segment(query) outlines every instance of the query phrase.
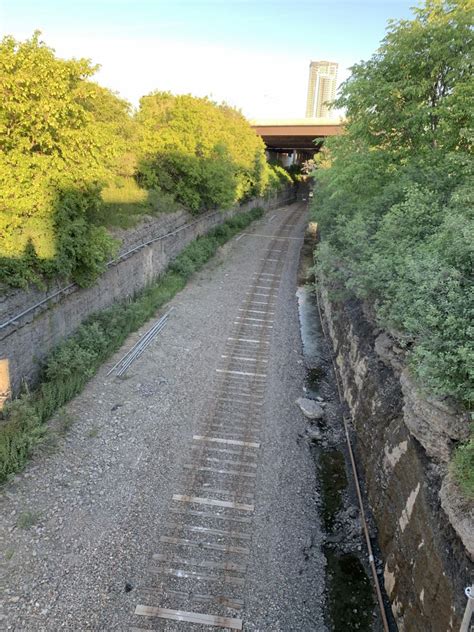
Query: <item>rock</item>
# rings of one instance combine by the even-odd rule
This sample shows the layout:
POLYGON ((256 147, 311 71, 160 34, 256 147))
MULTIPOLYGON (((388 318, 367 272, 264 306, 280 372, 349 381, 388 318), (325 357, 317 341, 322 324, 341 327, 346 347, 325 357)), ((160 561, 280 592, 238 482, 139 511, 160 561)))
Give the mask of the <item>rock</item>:
POLYGON ((401 349, 397 347, 392 337, 387 332, 383 332, 376 336, 374 343, 374 350, 377 355, 386 366, 391 367, 399 376, 404 367, 403 356, 399 357, 404 353, 401 349))
POLYGON ((326 542, 329 543, 333 544, 337 544, 341 543, 344 537, 344 535, 342 532, 338 532, 338 533, 326 535, 326 542))
POLYGON ((308 428, 307 433, 308 438, 313 441, 317 441, 321 440, 322 436, 320 430, 316 428, 310 427, 312 428, 308 428))
POLYGON ((439 462, 449 462, 454 442, 465 441, 469 438, 469 423, 465 417, 456 413, 448 404, 429 396, 422 394, 406 368, 401 375, 400 380, 404 398, 404 421, 410 432, 422 445, 430 457, 439 462))
POLYGON ((359 513, 359 509, 355 506, 354 507, 353 505, 348 508, 347 513, 350 518, 357 518, 359 513))
POLYGON ((317 401, 306 398, 297 398, 296 403, 300 408, 304 415, 308 418, 312 420, 318 420, 324 418, 324 411, 321 405, 317 401))
POLYGON ((449 473, 444 479, 439 494, 442 508, 448 516, 450 522, 463 543, 470 558, 474 561, 474 533, 472 526, 474 523, 474 502, 464 496, 459 488, 452 479, 449 473))

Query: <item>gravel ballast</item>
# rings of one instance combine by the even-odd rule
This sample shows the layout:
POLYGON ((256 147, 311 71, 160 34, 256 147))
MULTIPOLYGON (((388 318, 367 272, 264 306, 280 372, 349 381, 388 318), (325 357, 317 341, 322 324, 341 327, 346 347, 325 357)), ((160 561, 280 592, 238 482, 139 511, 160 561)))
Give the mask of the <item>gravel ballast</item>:
MULTIPOLYGON (((128 630, 133 626, 159 630, 212 629, 195 624, 171 623, 161 620, 139 622, 133 614, 138 597, 149 584, 150 559, 156 553, 163 523, 168 520, 171 498, 189 453, 191 442, 208 405, 215 370, 252 274, 259 264, 267 238, 296 209, 295 205, 269 213, 248 231, 253 235, 234 238, 157 316, 129 338, 121 350, 98 373, 81 393, 53 420, 52 427, 64 431, 55 448, 44 449, 1 491, 0 506, 1 584, 0 629, 21 631, 82 630, 128 630), (174 309, 166 327, 121 379, 105 373, 171 305, 174 309)), ((245 630, 278 632, 323 630, 324 559, 321 550, 316 473, 308 443, 304 436, 308 423, 295 402, 301 394, 304 372, 295 293, 300 241, 294 238, 290 243, 276 303, 262 417, 262 434, 255 490, 255 508, 241 615, 245 630)), ((306 215, 300 212, 290 235, 295 238, 303 237, 306 215)), ((153 605, 160 606, 159 593, 153 605)))

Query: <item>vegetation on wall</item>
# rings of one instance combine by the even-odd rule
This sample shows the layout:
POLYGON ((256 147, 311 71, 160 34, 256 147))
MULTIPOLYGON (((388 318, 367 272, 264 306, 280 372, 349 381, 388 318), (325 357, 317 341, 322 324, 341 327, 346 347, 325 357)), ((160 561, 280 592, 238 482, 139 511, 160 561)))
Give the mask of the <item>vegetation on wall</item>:
MULTIPOLYGON (((472 144, 474 84, 473 4, 467 0, 429 0, 424 7, 415 10, 414 19, 392 22, 379 49, 372 58, 353 67, 351 76, 343 86, 335 107, 347 109, 346 134, 327 142, 316 171, 317 193, 313 207, 313 215, 320 225, 323 241, 317 253, 318 266, 343 293, 351 293, 373 304, 380 324, 391 331, 408 351, 412 370, 428 391, 442 397, 449 397, 470 410, 474 401, 474 287, 473 283, 474 243, 473 172, 472 144)), ((463 448, 455 463, 467 462, 467 452, 474 453, 472 442, 463 448)), ((458 466, 459 479, 466 489, 472 484, 473 470, 468 481, 458 466)))
POLYGON ((43 440, 47 431, 46 421, 62 406, 79 393, 98 369, 123 343, 128 335, 140 327, 149 319, 184 286, 193 273, 201 268, 215 253, 219 247, 263 214, 262 208, 255 208, 250 211, 237 214, 187 246, 173 261, 165 274, 130 301, 122 302, 92 316, 70 337, 61 343, 45 361, 40 386, 34 391, 25 393, 5 407, 0 424, 0 482, 5 481, 9 476, 22 468, 35 446, 43 440))
POLYGON ((106 230, 112 226, 129 227, 144 215, 176 210, 180 204, 195 213, 215 208, 226 208, 237 202, 281 186, 282 176, 267 165, 263 143, 240 113, 228 106, 189 96, 174 96, 168 93, 153 93, 142 98, 138 112, 133 112, 130 104, 91 80, 97 68, 85 59, 60 60, 36 32, 30 40, 19 42, 6 36, 0 44, 0 282, 21 287, 48 277, 63 276, 87 286, 101 273, 118 246, 106 230))

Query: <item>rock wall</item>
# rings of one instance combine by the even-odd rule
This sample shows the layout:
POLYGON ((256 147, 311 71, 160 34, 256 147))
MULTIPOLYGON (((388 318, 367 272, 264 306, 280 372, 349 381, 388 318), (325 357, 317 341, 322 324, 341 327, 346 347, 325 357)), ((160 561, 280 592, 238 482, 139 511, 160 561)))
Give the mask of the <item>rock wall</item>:
POLYGON ((332 341, 345 399, 351 411, 357 439, 356 447, 359 463, 363 470, 367 495, 378 529, 380 546, 385 565, 384 574, 385 586, 399 630, 411 632, 443 632, 459 630, 466 602, 463 589, 472 582, 474 575, 474 504, 464 499, 449 475, 448 463, 454 444, 468 437, 468 423, 466 418, 442 402, 429 398, 420 391, 405 367, 403 351, 396 346, 390 336, 376 328, 368 311, 360 302, 354 300, 341 303, 331 301, 325 288, 321 289, 321 305, 325 322, 332 341))
POLYGON ((44 358, 62 339, 70 335, 91 314, 132 296, 156 278, 164 271, 171 259, 193 240, 235 214, 259 206, 268 210, 293 201, 295 197, 295 191, 291 186, 279 194, 269 198, 254 200, 224 212, 211 212, 196 218, 183 211, 150 218, 131 230, 118 233, 122 243, 119 255, 92 287, 82 289, 73 284, 66 291, 54 296, 55 292, 63 288, 64 284, 52 284, 45 290, 9 290, 0 294, 0 359, 8 359, 12 394, 18 393, 24 382, 31 384, 36 380, 44 358), (159 237, 163 237, 128 254, 130 250, 159 237), (29 308, 43 302, 32 310, 29 308))

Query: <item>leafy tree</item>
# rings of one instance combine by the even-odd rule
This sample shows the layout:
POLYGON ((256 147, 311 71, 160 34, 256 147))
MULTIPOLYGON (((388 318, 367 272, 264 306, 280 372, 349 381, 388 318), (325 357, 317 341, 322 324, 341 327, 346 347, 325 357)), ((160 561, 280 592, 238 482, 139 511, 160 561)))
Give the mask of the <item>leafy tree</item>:
POLYGON ((84 285, 91 283, 102 270, 116 246, 104 228, 112 225, 129 226, 142 215, 176 208, 175 198, 194 212, 228 206, 251 195, 263 195, 270 186, 281 186, 283 176, 270 170, 266 162, 263 143, 240 113, 224 104, 218 105, 208 100, 159 92, 143 97, 136 117, 127 102, 91 80, 97 68, 87 59, 60 60, 41 40, 37 31, 30 40, 20 42, 6 36, 0 44, 0 282, 18 286, 56 275, 67 276, 84 285))
POLYGON ((198 213, 211 208, 223 208, 230 207, 236 198, 236 188, 235 167, 228 157, 224 148, 217 148, 212 154, 206 157, 200 157, 176 151, 170 151, 157 154, 142 165, 141 179, 149 188, 157 188, 167 192, 172 192, 180 202, 194 213, 198 213))
MULTIPOLYGON (((143 157, 139 167, 139 172, 147 186, 154 186, 153 172, 156 172, 156 180, 162 186, 167 177, 170 176, 168 191, 174 182, 180 191, 187 187, 185 182, 180 182, 185 175, 172 168, 168 171, 170 160, 175 166, 180 155, 182 164, 190 165, 193 161, 188 157, 209 160, 219 157, 232 173, 232 178, 227 178, 227 182, 235 191, 229 190, 226 196, 231 202, 262 191, 264 179, 268 176, 264 172, 266 163, 263 143, 240 113, 226 105, 218 105, 206 98, 198 98, 187 95, 176 96, 163 92, 156 92, 141 98, 137 119, 141 127, 141 152, 143 157), (158 173, 160 168, 166 170, 165 174, 158 173), (181 180, 178 184, 176 176, 181 180)), ((220 203, 218 198, 209 200, 209 205, 214 206, 220 203)), ((188 203, 188 195, 180 198, 183 203, 188 203)), ((192 208, 199 207, 199 202, 194 202, 192 208)))
MULTIPOLYGON (((78 100, 87 112, 91 114, 94 122, 94 135, 101 147, 105 149, 101 161, 102 165, 109 170, 112 176, 127 177, 135 176, 137 165, 137 158, 139 133, 138 124, 132 116, 132 107, 128 102, 109 90, 93 82, 86 81, 81 84, 81 89, 78 96, 78 100)), ((110 179, 110 175, 106 174, 106 179, 110 179)))
POLYGON ((317 252, 319 265, 338 287, 338 292, 353 294, 373 304, 381 324, 391 330, 409 350, 412 369, 426 388, 440 396, 448 396, 470 408, 474 399, 473 351, 474 291, 472 272, 474 260, 474 219, 472 189, 474 163, 471 152, 472 111, 474 52, 472 28, 473 4, 466 0, 429 0, 423 7, 416 9, 414 19, 390 23, 387 35, 376 54, 368 61, 356 65, 349 80, 344 85, 337 106, 347 108, 346 134, 327 142, 323 160, 319 160, 316 175, 318 186, 313 212, 321 228, 325 243, 317 252))
MULTIPOLYGON (((33 257, 40 272, 59 273, 63 271, 64 256, 60 244, 65 233, 71 233, 71 227, 63 224, 77 221, 82 222, 84 235, 81 244, 88 244, 90 256, 84 257, 78 252, 80 245, 71 243, 68 251, 77 250, 71 260, 82 261, 82 267, 89 262, 92 270, 110 254, 112 242, 106 236, 103 230, 94 229, 85 222, 84 205, 78 204, 64 214, 58 206, 58 200, 64 199, 64 192, 87 190, 86 200, 100 199, 97 187, 89 188, 105 176, 107 164, 103 157, 111 154, 111 148, 107 135, 98 133, 98 123, 85 102, 94 98, 94 86, 87 80, 96 70, 88 60, 61 60, 39 38, 38 32, 31 39, 21 44, 10 37, 3 38, 0 47, 0 255, 4 264, 0 270, 0 279, 7 281, 10 268, 6 260, 16 259, 12 266, 18 271, 31 263, 33 257), (71 214, 73 208, 78 215, 71 214)), ((84 270, 77 278, 84 279, 88 277, 84 270)))
POLYGON ((390 21, 388 32, 376 54, 368 61, 353 66, 351 76, 343 86, 341 96, 336 102, 336 108, 346 108, 349 124, 346 131, 355 140, 361 141, 369 147, 379 148, 399 159, 410 154, 432 148, 438 148, 444 151, 467 149, 470 141, 466 131, 473 128, 474 114, 473 108, 474 86, 472 82, 474 38, 472 28, 474 8, 471 0, 428 0, 422 8, 414 8, 415 20, 390 21))

